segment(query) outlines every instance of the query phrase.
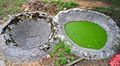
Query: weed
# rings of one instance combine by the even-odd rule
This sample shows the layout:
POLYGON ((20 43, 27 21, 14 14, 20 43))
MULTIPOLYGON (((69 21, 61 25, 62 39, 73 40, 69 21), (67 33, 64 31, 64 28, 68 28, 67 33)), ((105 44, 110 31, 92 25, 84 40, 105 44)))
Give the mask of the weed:
POLYGON ((59 59, 55 62, 55 65, 57 66, 59 60, 59 65, 62 64, 62 65, 67 63, 67 60, 70 60, 66 58, 66 54, 67 55, 71 54, 71 50, 69 45, 65 44, 63 40, 62 42, 60 39, 59 43, 56 44, 50 54, 52 57, 57 56, 58 56, 59 59))
POLYGON ((64 45, 64 41, 61 41, 55 45, 52 52, 50 54, 51 56, 55 56, 53 55, 57 54, 57 56, 64 56, 64 54, 70 54, 71 52, 70 46, 65 44, 64 45))
POLYGON ((66 45, 64 46, 65 50, 64 50, 66 54, 70 54, 71 53, 71 49, 69 48, 70 47, 66 45))
POLYGON ((56 61, 54 62, 55 66, 60 66, 58 61, 56 61))
POLYGON ((60 57, 64 57, 65 53, 64 55, 64 51, 60 52, 58 52, 58 56, 60 57))
POLYGON ((60 60, 60 64, 62 64, 62 65, 67 63, 67 59, 65 57, 61 57, 60 60))
POLYGON ((74 56, 73 58, 72 56, 69 60, 72 62, 75 60, 74 56))

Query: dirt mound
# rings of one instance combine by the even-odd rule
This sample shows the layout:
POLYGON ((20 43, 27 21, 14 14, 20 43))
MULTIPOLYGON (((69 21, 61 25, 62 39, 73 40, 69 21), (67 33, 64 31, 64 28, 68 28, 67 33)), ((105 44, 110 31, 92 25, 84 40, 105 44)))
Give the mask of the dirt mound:
POLYGON ((42 11, 47 12, 53 15, 56 14, 57 10, 58 12, 56 5, 54 5, 54 4, 42 1, 34 0, 30 0, 32 1, 29 1, 23 4, 21 8, 22 10, 27 11, 42 11))

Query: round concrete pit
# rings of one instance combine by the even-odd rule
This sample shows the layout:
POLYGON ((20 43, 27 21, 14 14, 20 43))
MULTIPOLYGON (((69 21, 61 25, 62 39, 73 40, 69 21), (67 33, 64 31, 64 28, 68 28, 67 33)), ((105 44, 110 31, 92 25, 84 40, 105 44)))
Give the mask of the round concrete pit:
MULTIPOLYGON (((59 30, 58 34, 59 38, 63 39, 64 36, 64 40, 71 45, 72 52, 77 55, 83 58, 96 60, 101 59, 107 59, 112 57, 117 51, 119 47, 120 39, 120 30, 117 26, 115 22, 109 17, 101 13, 94 11, 84 9, 74 8, 75 9, 64 10, 66 11, 61 11, 55 16, 55 20, 53 21, 56 21, 58 24, 57 30, 58 28, 59 30), (73 40, 77 40, 77 39, 77 37, 80 35, 76 36, 76 39, 75 37, 71 37, 70 35, 66 34, 66 30, 64 29, 64 25, 68 24, 69 23, 73 21, 86 21, 91 22, 100 26, 105 30, 107 36, 106 36, 107 40, 105 40, 105 43, 103 47, 102 45, 102 47, 98 49, 98 48, 99 47, 90 48, 87 45, 93 46, 95 45, 93 44, 90 45, 90 44, 85 42, 83 45, 81 43, 81 46, 78 45, 78 43, 76 43, 76 41, 73 40), (85 47, 82 46, 85 45, 86 44, 86 46, 88 47, 83 46, 85 47), (96 48, 97 48, 96 50, 95 48, 96 48)), ((73 31, 72 31, 73 28, 77 28, 77 26, 72 28, 70 29, 72 30, 69 29, 70 30, 69 33, 70 34, 72 34, 73 31)), ((83 38, 81 37, 78 38, 82 38, 80 39, 78 39, 79 40, 78 42, 81 41, 82 41, 82 42, 87 40, 83 40, 83 38)), ((100 37, 98 38, 93 40, 97 40, 95 42, 99 39, 104 40, 104 38, 101 39, 100 37)), ((88 37, 85 38, 87 39, 91 38, 89 37, 90 33, 89 35, 90 32, 87 34, 89 34, 88 37)), ((99 35, 97 36, 101 36, 100 32, 98 32, 99 35)), ((99 43, 98 46, 101 43, 103 42, 99 42, 97 43, 99 43)), ((87 28, 89 26, 87 26, 83 29, 87 28)), ((86 32, 82 32, 80 33, 84 33, 86 32)), ((101 37, 105 37, 105 35, 103 36, 101 37)), ((92 32, 93 32, 95 31, 90 31, 92 32)), ((94 34, 93 37, 95 36, 94 34)), ((95 27, 94 29, 96 29, 95 27)), ((86 30, 82 30, 84 31, 86 30)))
POLYGON ((47 52, 49 52, 51 48, 51 44, 49 43, 53 43, 50 41, 52 40, 55 33, 55 30, 53 29, 55 26, 54 21, 53 23, 52 17, 45 13, 41 12, 29 12, 25 13, 21 13, 16 15, 10 16, 10 18, 3 26, 1 33, 1 35, 4 39, 4 43, 5 47, 4 46, 3 52, 6 58, 11 60, 17 63, 26 62, 39 59, 43 56, 47 54, 49 53, 47 52))

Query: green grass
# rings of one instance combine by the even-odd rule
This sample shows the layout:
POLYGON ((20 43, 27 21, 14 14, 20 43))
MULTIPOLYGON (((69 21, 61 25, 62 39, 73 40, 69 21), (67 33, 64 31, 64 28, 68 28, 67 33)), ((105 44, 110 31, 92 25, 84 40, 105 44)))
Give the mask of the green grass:
POLYGON ((22 12, 21 7, 23 3, 27 1, 28 0, 0 0, 0 16, 4 16, 14 14, 15 13, 22 12))
POLYGON ((77 59, 72 56, 69 58, 65 56, 69 56, 72 55, 71 50, 69 45, 64 43, 65 42, 60 40, 59 43, 56 44, 53 49, 50 53, 50 54, 52 57, 57 56, 58 58, 59 59, 54 61, 55 66, 59 66, 64 65, 68 63, 67 60, 70 60, 71 62, 75 60, 75 59, 77 59))
POLYGON ((91 22, 85 21, 73 21, 71 22, 70 22, 64 25, 64 29, 66 33, 73 42, 74 42, 81 47, 86 48, 96 49, 97 50, 103 48, 106 43, 107 37, 106 31, 101 27, 98 25, 91 22))
MULTIPOLYGON (((11 15, 16 13, 23 12, 23 10, 21 8, 22 4, 30 0, 0 0, 0 16, 4 17, 8 15, 11 15)), ((72 1, 68 2, 63 2, 63 0, 42 0, 45 1, 47 3, 56 5, 56 8, 58 8, 58 11, 63 10, 65 8, 72 8, 78 6, 78 4, 72 1)))
POLYGON ((54 1, 52 2, 58 6, 58 10, 63 10, 64 8, 68 8, 67 9, 75 7, 79 5, 79 4, 76 3, 72 1, 66 2, 61 1, 63 0, 56 0, 58 1, 54 1))
POLYGON ((60 66, 58 61, 56 61, 54 62, 55 66, 60 66))
POLYGON ((73 8, 80 5, 73 1, 64 2, 63 0, 42 0, 48 2, 57 6, 58 7, 58 11, 60 11, 64 9, 64 8, 71 9, 69 8, 73 8))
POLYGON ((56 55, 60 57, 65 57, 63 56, 71 53, 71 51, 70 46, 64 43, 64 41, 61 41, 55 45, 51 53, 49 54, 52 56, 56 55), (61 50, 60 51, 60 49, 61 49, 61 50))

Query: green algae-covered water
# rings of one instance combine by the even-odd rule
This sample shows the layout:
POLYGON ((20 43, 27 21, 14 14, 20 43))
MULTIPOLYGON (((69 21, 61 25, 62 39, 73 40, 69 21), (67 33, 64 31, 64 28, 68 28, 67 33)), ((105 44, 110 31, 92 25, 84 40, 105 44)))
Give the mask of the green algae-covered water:
POLYGON ((85 48, 96 49, 97 50, 103 48, 105 46, 107 39, 107 34, 105 30, 100 26, 94 23, 86 21, 71 21, 73 22, 69 22, 64 25, 64 29, 69 38, 75 43, 81 47, 85 48))

